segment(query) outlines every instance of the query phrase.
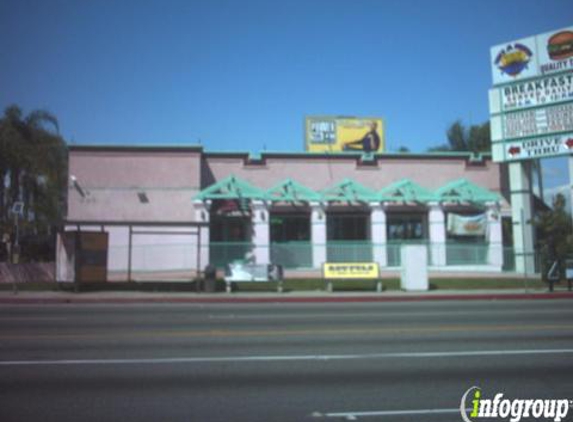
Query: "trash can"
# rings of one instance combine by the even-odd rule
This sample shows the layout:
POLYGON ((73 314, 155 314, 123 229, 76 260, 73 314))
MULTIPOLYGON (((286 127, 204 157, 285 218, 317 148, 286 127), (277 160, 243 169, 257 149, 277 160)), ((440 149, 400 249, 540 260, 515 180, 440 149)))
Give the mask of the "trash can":
POLYGON ((212 293, 216 291, 216 267, 210 264, 205 267, 204 272, 204 278, 203 287, 205 292, 207 292, 212 293))

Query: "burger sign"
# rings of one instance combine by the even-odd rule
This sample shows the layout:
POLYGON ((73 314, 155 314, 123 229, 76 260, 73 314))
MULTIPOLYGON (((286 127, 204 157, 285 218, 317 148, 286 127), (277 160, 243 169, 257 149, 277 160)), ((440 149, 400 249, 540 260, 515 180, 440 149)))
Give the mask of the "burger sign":
POLYGON ((491 56, 492 74, 494 85, 509 83, 526 78, 532 78, 573 69, 573 26, 562 29, 494 46, 491 50, 491 56))
POLYGON ((573 69, 573 27, 572 29, 560 31, 549 35, 541 36, 545 47, 540 53, 540 73, 545 74, 552 73, 569 69, 573 69))

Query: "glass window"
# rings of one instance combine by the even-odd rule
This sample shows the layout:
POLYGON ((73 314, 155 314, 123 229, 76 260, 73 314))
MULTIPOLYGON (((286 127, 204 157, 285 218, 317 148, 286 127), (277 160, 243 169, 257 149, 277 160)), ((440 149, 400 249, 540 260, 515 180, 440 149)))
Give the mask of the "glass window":
POLYGON ((389 241, 396 240, 421 240, 427 238, 423 215, 389 215, 387 222, 387 237, 389 241))
POLYGON ((270 230, 271 242, 307 241, 310 241, 310 214, 271 214, 270 221, 270 230))
POLYGON ((212 216, 210 224, 210 241, 217 242, 244 242, 250 240, 249 230, 250 224, 250 219, 245 218, 233 217, 212 216))
POLYGON ((369 240, 369 223, 370 219, 368 214, 361 213, 345 214, 332 213, 327 215, 327 236, 328 240, 369 240))

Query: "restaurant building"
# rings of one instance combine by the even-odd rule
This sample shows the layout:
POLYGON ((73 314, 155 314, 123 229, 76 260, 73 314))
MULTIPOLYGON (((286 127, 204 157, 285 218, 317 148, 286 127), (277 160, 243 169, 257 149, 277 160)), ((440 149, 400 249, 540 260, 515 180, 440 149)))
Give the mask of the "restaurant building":
POLYGON ((69 154, 68 216, 58 242, 58 280, 71 282, 80 270, 78 262, 82 260, 84 266, 103 266, 108 280, 189 279, 210 263, 221 268, 233 260, 246 259, 262 264, 270 263, 284 265, 288 277, 318 275, 324 262, 377 262, 382 271, 394 271, 400 267, 400 246, 408 242, 427 245, 430 270, 500 271, 511 266, 512 255, 504 252, 504 242, 510 241, 502 228, 511 218, 511 209, 506 199, 507 179, 500 165, 492 162, 490 156, 467 153, 374 153, 275 153, 209 152, 198 146, 70 146, 69 154), (83 235, 85 247, 89 235, 96 233, 104 240, 97 252, 80 254, 77 249, 83 235))

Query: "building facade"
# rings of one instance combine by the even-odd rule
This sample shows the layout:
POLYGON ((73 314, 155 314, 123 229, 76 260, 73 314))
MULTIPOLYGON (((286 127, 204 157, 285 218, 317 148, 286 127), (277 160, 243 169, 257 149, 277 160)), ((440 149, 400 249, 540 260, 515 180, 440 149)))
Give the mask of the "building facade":
POLYGON ((71 146, 69 152, 68 216, 58 243, 58 279, 69 282, 74 276, 70 246, 66 246, 65 233, 105 233, 108 239, 106 257, 107 278, 111 280, 188 279, 210 263, 220 268, 233 260, 246 259, 262 264, 271 263, 283 265, 289 274, 319 274, 323 262, 377 262, 383 271, 400 267, 399 247, 406 243, 427 244, 429 269, 501 271, 509 257, 504 257, 502 220, 511 216, 511 209, 504 196, 503 170, 488 157, 466 153, 398 154, 367 154, 267 153, 259 154, 206 152, 200 147, 71 146))

